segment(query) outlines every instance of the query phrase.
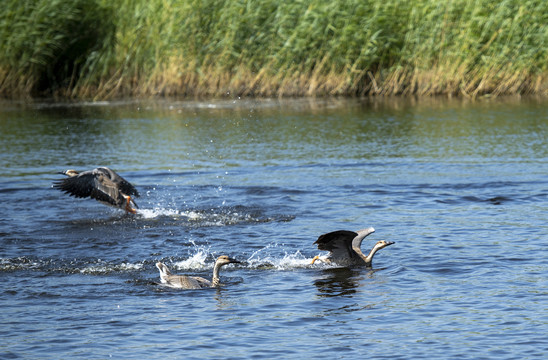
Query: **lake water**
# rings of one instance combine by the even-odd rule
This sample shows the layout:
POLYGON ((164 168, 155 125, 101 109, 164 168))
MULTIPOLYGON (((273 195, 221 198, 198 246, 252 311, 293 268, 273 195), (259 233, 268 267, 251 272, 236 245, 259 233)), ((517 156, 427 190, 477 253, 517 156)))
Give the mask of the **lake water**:
POLYGON ((159 101, 65 104, 0 102, 0 307, 0 359, 286 359, 290 358, 347 359, 546 359, 548 352, 548 101, 535 99, 507 99, 475 102, 440 100, 252 100, 231 99, 216 101, 159 101), (76 199, 50 187, 64 169, 84 170, 108 165, 138 187, 140 213, 133 217, 89 199, 76 199), (397 242, 376 254, 372 269, 308 263, 321 252, 312 244, 320 234, 339 229, 357 230, 370 226, 377 230, 361 246, 366 251, 379 239, 397 242), (161 260, 177 273, 211 277, 213 259, 224 253, 244 262, 223 268, 221 289, 179 290, 160 286, 155 262, 161 260))

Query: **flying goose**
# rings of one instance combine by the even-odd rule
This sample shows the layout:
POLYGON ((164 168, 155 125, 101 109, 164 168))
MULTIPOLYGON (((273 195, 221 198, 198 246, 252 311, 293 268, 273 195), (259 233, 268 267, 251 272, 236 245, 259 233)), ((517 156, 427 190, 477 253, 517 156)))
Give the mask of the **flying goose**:
POLYGON ((99 167, 92 170, 81 172, 70 169, 59 173, 66 175, 67 178, 55 181, 53 187, 78 198, 92 198, 104 204, 122 209, 129 213, 135 214, 138 207, 131 196, 139 197, 137 189, 130 183, 120 176, 114 171, 106 167, 99 167))

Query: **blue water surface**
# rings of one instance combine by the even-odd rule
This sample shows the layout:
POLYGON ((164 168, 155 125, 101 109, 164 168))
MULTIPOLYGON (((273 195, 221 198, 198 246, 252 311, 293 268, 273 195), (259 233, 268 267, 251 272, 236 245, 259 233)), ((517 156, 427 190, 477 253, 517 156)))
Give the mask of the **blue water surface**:
POLYGON ((7 359, 287 359, 291 358, 452 359, 545 359, 548 355, 548 102, 536 99, 460 100, 393 100, 347 99, 253 100, 231 99, 211 101, 156 100, 66 104, 5 102, 0 104, 0 271, 0 358, 7 359), (89 199, 75 199, 52 188, 53 181, 63 176, 56 172, 68 169, 84 170, 108 165, 137 186, 139 213, 133 217, 89 199), (309 262, 314 255, 325 254, 312 245, 320 234, 339 229, 356 230, 371 226, 377 230, 361 245, 365 252, 379 239, 397 242, 376 254, 372 268, 348 267, 309 262), (155 262, 162 261, 177 273, 210 277, 215 258, 223 253, 243 262, 222 269, 222 288, 180 291, 160 285, 155 262))

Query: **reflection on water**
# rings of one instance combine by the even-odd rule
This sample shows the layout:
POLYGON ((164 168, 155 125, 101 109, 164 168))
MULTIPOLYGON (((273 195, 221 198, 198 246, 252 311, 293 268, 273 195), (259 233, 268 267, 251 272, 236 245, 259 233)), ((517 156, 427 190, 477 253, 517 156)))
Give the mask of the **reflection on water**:
MULTIPOLYGON (((327 297, 350 296, 358 291, 358 288, 368 286, 364 279, 375 279, 375 272, 386 270, 383 268, 364 268, 356 269, 344 267, 336 267, 322 270, 322 277, 315 280, 314 283, 318 290, 318 295, 321 297, 327 297)), ((368 291, 365 287, 362 291, 368 291)))
POLYGON ((237 101, 209 107, 197 102, 177 102, 121 103, 62 107, 43 104, 0 112, 2 167, 6 170, 4 176, 45 174, 53 169, 63 169, 67 166, 89 168, 95 164, 107 164, 128 176, 137 171, 144 170, 156 172, 168 170, 172 172, 207 170, 221 167, 229 172, 235 168, 250 165, 285 165, 331 162, 343 158, 349 161, 383 158, 471 158, 494 156, 521 159, 535 153, 537 159, 547 156, 545 144, 547 130, 545 107, 533 100, 513 105, 504 102, 472 103, 437 101, 431 100, 426 103, 353 101, 322 100, 314 101, 294 100, 289 107, 283 101, 237 101), (506 144, 512 137, 522 140, 506 144))
POLYGON ((344 296, 354 294, 358 286, 360 286, 360 278, 361 272, 346 268, 335 268, 323 270, 323 278, 315 280, 314 284, 317 288, 320 296, 330 297, 333 296, 344 296))

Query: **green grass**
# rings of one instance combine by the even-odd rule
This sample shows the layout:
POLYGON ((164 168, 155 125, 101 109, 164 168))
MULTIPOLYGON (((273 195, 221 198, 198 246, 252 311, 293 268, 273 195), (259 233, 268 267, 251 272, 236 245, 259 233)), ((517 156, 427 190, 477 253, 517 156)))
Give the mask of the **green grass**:
POLYGON ((513 94, 548 94, 548 2, 541 0, 502 1, 486 0, 354 0, 342 1, 298 0, 292 1, 142 0, 5 0, 0 12, 0 95, 5 97, 48 96, 101 99, 129 96, 179 95, 192 96, 234 94, 260 96, 397 95, 454 95, 471 96, 513 94))

